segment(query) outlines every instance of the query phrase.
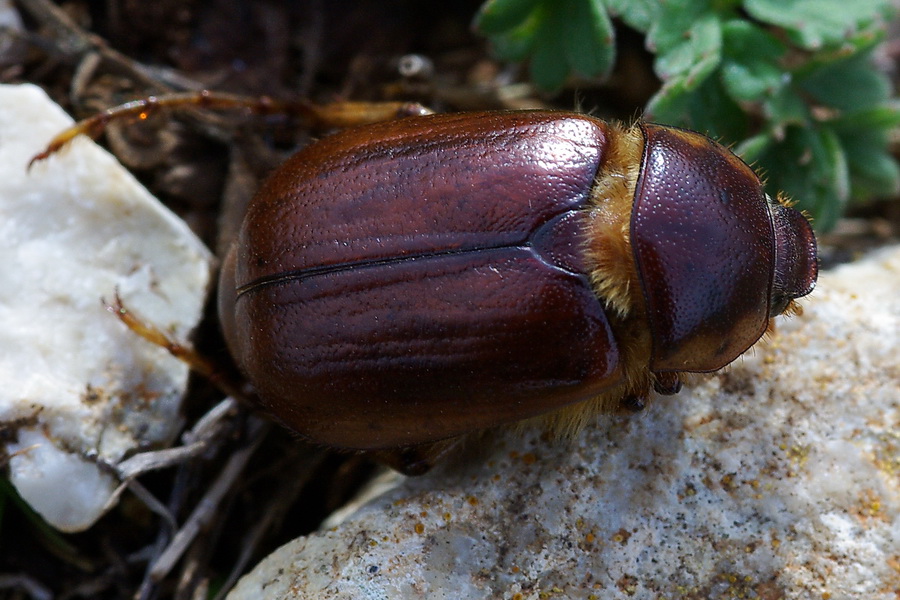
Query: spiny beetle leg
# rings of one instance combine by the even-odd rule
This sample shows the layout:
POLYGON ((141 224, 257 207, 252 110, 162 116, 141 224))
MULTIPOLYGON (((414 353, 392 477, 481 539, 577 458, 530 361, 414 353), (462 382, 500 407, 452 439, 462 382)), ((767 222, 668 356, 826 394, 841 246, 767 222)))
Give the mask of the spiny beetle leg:
POLYGON ((408 116, 429 114, 433 112, 418 103, 404 102, 350 102, 340 101, 324 104, 315 104, 306 100, 280 101, 267 96, 253 97, 204 90, 196 92, 174 93, 148 97, 128 102, 108 109, 78 122, 53 138, 45 149, 30 160, 28 167, 56 153, 79 135, 86 135, 94 139, 100 136, 111 122, 126 118, 146 119, 153 113, 161 109, 182 108, 201 108, 215 110, 227 110, 244 109, 255 115, 281 114, 302 119, 311 128, 340 128, 396 119, 408 116))

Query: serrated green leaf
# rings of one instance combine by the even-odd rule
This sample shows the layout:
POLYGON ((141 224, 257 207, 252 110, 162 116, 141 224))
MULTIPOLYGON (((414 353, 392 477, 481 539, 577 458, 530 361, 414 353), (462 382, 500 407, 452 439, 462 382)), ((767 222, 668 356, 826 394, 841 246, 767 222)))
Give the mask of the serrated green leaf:
POLYGON ((791 66, 790 70, 795 79, 801 80, 833 64, 841 63, 854 55, 871 52, 884 40, 886 33, 884 27, 880 28, 871 28, 862 32, 849 34, 838 46, 830 47, 808 54, 805 60, 791 66))
POLYGON ((764 144, 760 141, 755 145, 762 150, 757 156, 753 156, 750 147, 745 154, 745 160, 751 161, 765 177, 769 193, 774 196, 774 192, 783 192, 798 204, 800 208, 811 212, 818 203, 813 196, 812 187, 808 182, 809 174, 808 159, 802 159, 803 148, 797 141, 794 136, 786 136, 784 140, 777 141, 769 137, 769 144, 764 144))
POLYGON ((563 39, 568 63, 576 73, 585 77, 606 76, 612 68, 615 58, 614 31, 611 23, 600 0, 561 0, 563 15, 566 30, 563 39))
POLYGON ((535 10, 542 0, 487 0, 481 7, 475 19, 474 25, 480 31, 487 34, 499 34, 519 26, 535 10))
POLYGON ((533 81, 544 90, 553 91, 562 86, 571 70, 584 77, 604 76, 611 70, 615 59, 614 30, 601 0, 495 0, 484 6, 476 22, 483 32, 490 32, 494 53, 503 60, 520 61, 530 59, 529 69, 533 81))
POLYGON ((689 70, 683 73, 667 82, 668 86, 664 86, 662 90, 666 90, 670 93, 689 93, 704 83, 709 75, 715 70, 720 61, 718 55, 713 55, 701 59, 701 60, 690 65, 689 70))
POLYGON ((824 46, 840 44, 851 32, 869 27, 879 19, 883 19, 891 10, 890 0, 746 0, 743 7, 753 18, 782 27, 798 45, 808 49, 818 49, 824 46))

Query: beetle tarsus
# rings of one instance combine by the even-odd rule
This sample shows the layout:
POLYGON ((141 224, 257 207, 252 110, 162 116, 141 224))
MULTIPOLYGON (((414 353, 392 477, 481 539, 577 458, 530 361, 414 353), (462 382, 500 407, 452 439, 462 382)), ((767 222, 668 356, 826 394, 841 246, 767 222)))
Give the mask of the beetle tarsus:
POLYGON ((646 395, 639 395, 635 394, 626 396, 622 399, 621 404, 622 407, 632 412, 642 412, 646 407, 648 399, 646 395))
POLYGON ((379 450, 372 452, 372 456, 380 462, 407 476, 416 476, 425 474, 449 451, 457 444, 458 439, 450 439, 436 442, 398 448, 379 450))

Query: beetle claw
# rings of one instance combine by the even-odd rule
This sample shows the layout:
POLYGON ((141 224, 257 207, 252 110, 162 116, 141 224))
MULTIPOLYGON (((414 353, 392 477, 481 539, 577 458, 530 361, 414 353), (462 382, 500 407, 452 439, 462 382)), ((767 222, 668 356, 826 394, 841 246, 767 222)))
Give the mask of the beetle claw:
POLYGON ((655 391, 660 394, 665 395, 673 395, 678 393, 682 387, 682 383, 678 374, 673 372, 666 372, 662 373, 656 373, 653 385, 655 391))
POLYGON ((628 395, 623 398, 621 404, 622 407, 632 412, 640 412, 644 410, 647 404, 648 398, 646 394, 634 394, 632 395, 628 395))

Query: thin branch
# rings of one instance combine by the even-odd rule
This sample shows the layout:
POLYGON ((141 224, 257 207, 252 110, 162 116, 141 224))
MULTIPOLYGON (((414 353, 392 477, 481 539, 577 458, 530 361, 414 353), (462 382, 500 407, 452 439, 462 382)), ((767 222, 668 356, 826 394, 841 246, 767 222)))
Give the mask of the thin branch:
POLYGON ((249 429, 248 436, 250 443, 245 447, 235 452, 229 459, 219 476, 194 509, 192 513, 164 551, 160 555, 150 570, 150 579, 158 582, 166 576, 204 526, 211 520, 222 500, 233 487, 253 454, 260 445, 271 423, 260 419, 254 419, 249 429))
POLYGON ((25 574, 0 574, 0 588, 5 590, 14 589, 24 590, 34 600, 53 600, 53 592, 35 579, 25 574))

